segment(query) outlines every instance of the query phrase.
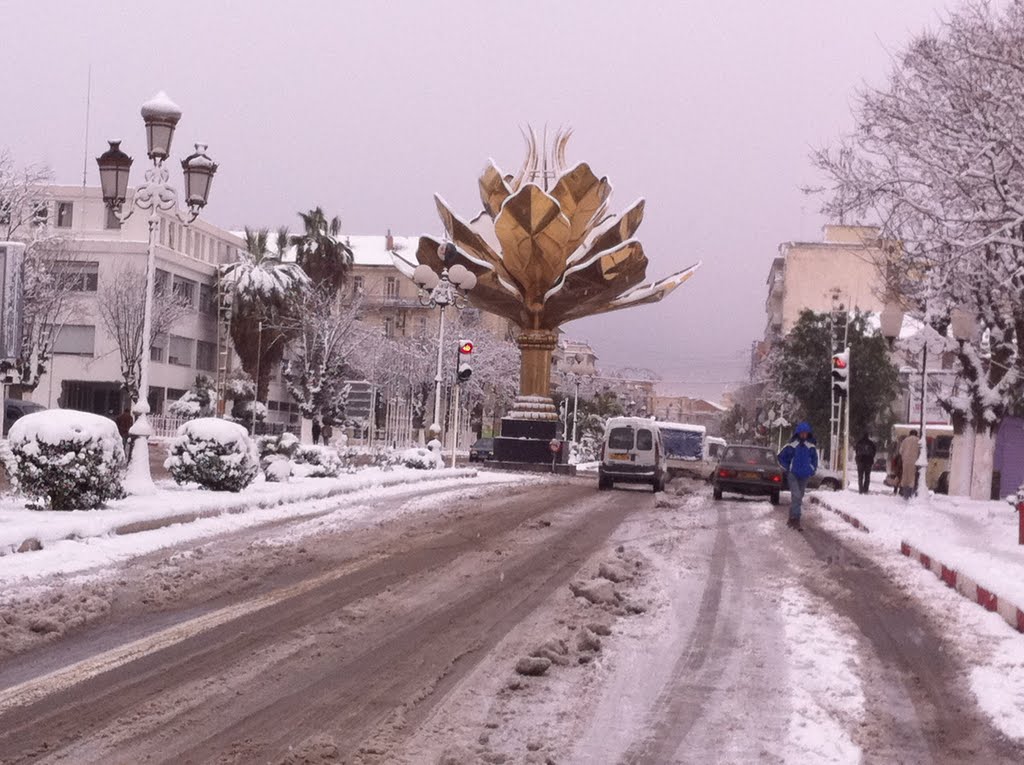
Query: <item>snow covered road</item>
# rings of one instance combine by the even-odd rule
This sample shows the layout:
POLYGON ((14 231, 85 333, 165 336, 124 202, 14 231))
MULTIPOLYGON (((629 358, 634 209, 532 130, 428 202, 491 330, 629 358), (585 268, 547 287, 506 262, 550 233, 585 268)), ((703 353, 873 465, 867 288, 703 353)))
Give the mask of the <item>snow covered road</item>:
POLYGON ((713 502, 705 485, 678 482, 665 497, 634 489, 599 493, 590 479, 515 479, 505 484, 406 488, 368 503, 359 526, 325 515, 239 529, 212 540, 190 541, 119 564, 105 576, 41 582, 14 607, 15 620, 31 619, 33 607, 101 598, 105 606, 65 635, 10 645, 0 664, 0 763, 162 762, 547 763, 1012 763, 1024 761, 1023 744, 1005 737, 980 710, 970 691, 970 659, 929 611, 869 558, 808 516, 804 535, 785 529, 784 513, 761 500, 713 502), (539 676, 514 671, 528 657, 539 676))

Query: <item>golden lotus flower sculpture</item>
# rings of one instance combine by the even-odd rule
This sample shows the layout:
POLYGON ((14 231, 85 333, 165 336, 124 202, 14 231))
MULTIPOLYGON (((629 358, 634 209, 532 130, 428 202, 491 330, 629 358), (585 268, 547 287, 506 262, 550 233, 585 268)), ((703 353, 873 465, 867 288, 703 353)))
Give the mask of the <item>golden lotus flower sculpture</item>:
MULTIPOLYGON (((439 241, 422 235, 415 258, 437 272, 460 263, 478 279, 468 298, 475 306, 507 318, 522 329, 518 341, 522 353, 521 396, 511 416, 552 420, 555 416, 550 400, 551 354, 557 344, 559 326, 575 319, 660 301, 693 275, 700 262, 657 282, 645 283, 648 260, 639 241, 634 236, 642 220, 645 200, 639 199, 618 216, 606 212, 612 189, 607 177, 597 177, 585 161, 566 169, 564 150, 570 132, 559 132, 552 150, 541 157, 532 129, 527 137, 527 158, 517 175, 506 175, 490 160, 478 181, 484 211, 468 222, 454 213, 439 195, 434 198, 447 235, 457 250, 446 264, 439 255, 439 241)), ((395 255, 396 265, 409 277, 415 265, 395 255)))

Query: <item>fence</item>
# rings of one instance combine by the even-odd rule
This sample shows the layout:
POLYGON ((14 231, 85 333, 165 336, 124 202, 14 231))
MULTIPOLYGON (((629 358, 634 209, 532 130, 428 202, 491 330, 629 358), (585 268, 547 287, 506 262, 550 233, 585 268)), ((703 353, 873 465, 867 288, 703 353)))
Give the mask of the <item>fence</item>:
MULTIPOLYGON (((154 438, 171 438, 175 436, 179 427, 189 421, 184 418, 159 415, 149 416, 154 438)), ((256 435, 280 435, 287 431, 299 436, 301 426, 297 424, 289 424, 274 422, 259 422, 255 426, 256 435)))

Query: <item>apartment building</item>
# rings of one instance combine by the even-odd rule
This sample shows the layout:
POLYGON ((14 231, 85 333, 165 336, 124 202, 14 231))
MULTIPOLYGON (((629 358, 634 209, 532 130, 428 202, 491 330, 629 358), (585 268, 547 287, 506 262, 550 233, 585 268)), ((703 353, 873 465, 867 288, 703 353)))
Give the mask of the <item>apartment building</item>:
MULTIPOLYGON (((148 236, 148 213, 139 211, 122 224, 105 206, 99 188, 55 185, 47 188, 47 204, 36 213, 36 222, 68 237, 68 260, 60 264, 65 273, 74 275, 75 297, 72 315, 58 332, 48 370, 29 398, 45 406, 77 409, 116 416, 126 405, 121 385, 120 356, 115 338, 104 325, 99 306, 121 278, 130 272, 145 273, 148 236)), ((186 227, 173 215, 162 214, 155 253, 157 290, 169 290, 188 308, 165 335, 158 336, 152 345, 150 361, 150 407, 156 417, 166 413, 168 404, 181 397, 199 374, 215 376, 218 350, 216 283, 217 266, 236 260, 244 242, 236 236, 201 219, 186 227)), ((290 421, 298 415, 279 380, 270 391, 272 421, 290 421)))

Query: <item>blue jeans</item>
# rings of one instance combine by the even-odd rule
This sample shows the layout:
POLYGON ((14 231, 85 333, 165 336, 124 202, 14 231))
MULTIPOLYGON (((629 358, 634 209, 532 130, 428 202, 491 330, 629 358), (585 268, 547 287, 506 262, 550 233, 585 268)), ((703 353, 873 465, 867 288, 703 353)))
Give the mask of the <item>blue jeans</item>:
POLYGON ((808 479, 796 477, 792 472, 787 474, 791 500, 789 515, 790 520, 799 521, 801 517, 803 496, 806 490, 808 479))

